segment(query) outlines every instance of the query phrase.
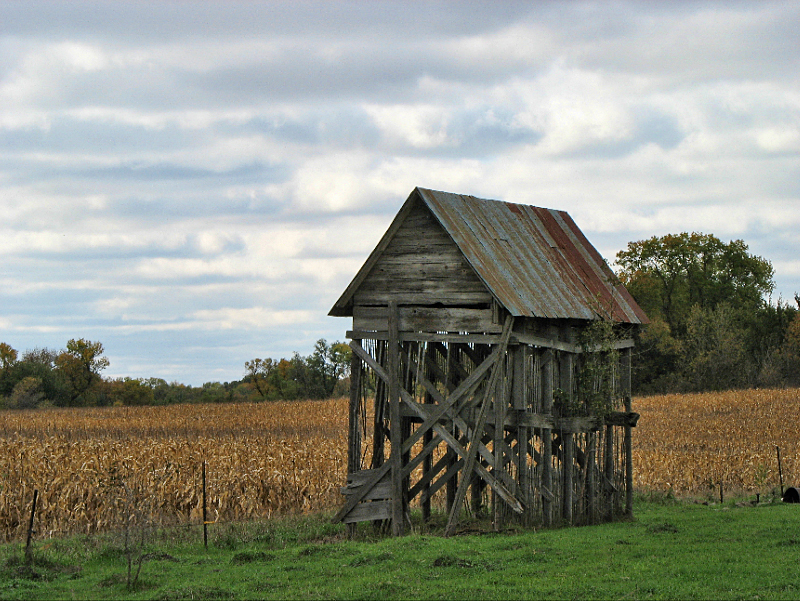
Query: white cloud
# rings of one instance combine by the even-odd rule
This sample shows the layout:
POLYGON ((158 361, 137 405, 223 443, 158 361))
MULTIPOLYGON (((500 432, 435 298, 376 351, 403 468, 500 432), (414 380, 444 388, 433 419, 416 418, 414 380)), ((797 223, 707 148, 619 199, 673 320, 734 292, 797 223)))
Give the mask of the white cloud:
POLYGON ((193 316, 199 324, 208 329, 264 328, 264 327, 297 325, 309 322, 319 317, 315 313, 307 310, 273 310, 263 307, 253 307, 243 309, 221 308, 222 309, 196 311, 193 316))

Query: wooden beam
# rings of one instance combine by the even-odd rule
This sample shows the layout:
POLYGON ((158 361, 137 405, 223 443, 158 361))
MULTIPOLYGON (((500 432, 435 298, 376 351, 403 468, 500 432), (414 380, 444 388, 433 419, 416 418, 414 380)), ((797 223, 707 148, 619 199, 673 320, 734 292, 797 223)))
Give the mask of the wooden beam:
POLYGON ((404 517, 402 461, 402 433, 400 411, 400 375, 398 333, 398 308, 396 302, 390 300, 388 308, 389 334, 387 354, 390 420, 391 428, 391 450, 390 454, 392 493, 392 531, 394 536, 401 536, 404 532, 404 517))
MULTIPOLYGON (((492 334, 467 334, 419 332, 399 332, 398 337, 399 342, 418 341, 430 342, 435 341, 446 343, 456 343, 479 344, 493 345, 499 343, 500 335, 492 334)), ((346 334, 347 339, 361 339, 388 340, 389 336, 388 331, 377 331, 349 330, 346 334)))
MULTIPOLYGON (((630 425, 626 425, 624 431, 625 474, 626 490, 626 514, 632 517, 633 511, 633 473, 632 450, 632 429, 630 425)), ((621 361, 621 385, 624 402, 625 411, 632 414, 631 385, 631 349, 626 349, 622 352, 621 361)))
MULTIPOLYGON (((362 364, 361 359, 352 353, 351 362, 350 396, 349 415, 348 456, 348 473, 353 473, 359 471, 361 467, 361 440, 359 428, 359 415, 361 403, 361 368, 362 364)), ((348 537, 352 538, 355 533, 355 525, 348 525, 348 537)))
MULTIPOLYGON (((400 342, 415 341, 432 341, 453 343, 457 342, 492 345, 499 343, 500 335, 492 333, 482 334, 463 334, 400 330, 398 338, 400 342)), ((542 337, 519 333, 514 333, 509 342, 510 346, 519 344, 557 350, 573 354, 581 354, 585 351, 580 345, 542 337)), ((351 339, 363 339, 388 340, 389 335, 387 330, 371 330, 355 328, 346 332, 346 338, 351 339)), ((633 339, 624 339, 613 343, 610 347, 606 346, 594 349, 590 348, 587 352, 594 352, 598 350, 623 350, 635 346, 633 339)))
POLYGON ((562 519, 568 525, 574 524, 573 505, 573 485, 574 463, 574 435, 571 433, 564 433, 562 447, 563 447, 562 460, 562 498, 563 502, 562 511, 562 519))
POLYGON ((361 443, 359 427, 359 419, 361 388, 361 359, 353 353, 351 361, 350 397, 349 416, 348 473, 352 473, 360 470, 361 448, 361 443))
MULTIPOLYGON (((542 494, 542 515, 543 523, 546 527, 552 525, 552 517, 553 495, 549 492, 552 488, 552 429, 545 427, 541 427, 540 432, 542 442, 541 463, 541 489, 549 494, 542 494)), ((542 411, 546 414, 551 414, 553 401, 554 379, 554 352, 548 348, 542 355, 541 377, 542 381, 542 411)))

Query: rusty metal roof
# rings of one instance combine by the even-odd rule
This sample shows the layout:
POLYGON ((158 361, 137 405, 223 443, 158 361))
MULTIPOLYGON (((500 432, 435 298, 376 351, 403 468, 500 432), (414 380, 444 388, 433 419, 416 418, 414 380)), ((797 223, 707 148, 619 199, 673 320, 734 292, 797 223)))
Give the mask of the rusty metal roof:
MULTIPOLYGON (((648 322, 647 317, 617 278, 611 269, 566 212, 426 189, 416 188, 409 197, 404 209, 417 198, 423 201, 453 240, 495 299, 513 315, 554 319, 570 319, 593 320, 610 318, 617 322, 639 324, 648 322)), ((402 223, 402 208, 386 235, 357 276, 331 311, 331 315, 342 315, 343 303, 347 303, 373 263, 376 254, 402 223)))

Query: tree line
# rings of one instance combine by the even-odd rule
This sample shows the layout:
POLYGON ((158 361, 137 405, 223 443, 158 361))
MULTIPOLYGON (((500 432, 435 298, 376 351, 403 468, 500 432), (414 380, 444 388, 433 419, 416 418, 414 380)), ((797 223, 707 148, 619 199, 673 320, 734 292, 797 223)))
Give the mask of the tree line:
POLYGON ((104 378, 101 372, 110 365, 101 343, 84 339, 71 339, 63 350, 57 351, 46 348, 28 350, 21 354, 7 343, 0 343, 0 407, 10 409, 29 409, 46 406, 65 407, 127 405, 162 405, 182 403, 213 403, 324 398, 347 394, 350 356, 349 345, 339 342, 329 343, 323 339, 317 341, 311 354, 305 357, 295 352, 290 359, 256 359, 245 362, 245 375, 241 380, 229 382, 207 382, 199 388, 158 378, 104 378))
POLYGON ((770 296, 774 290, 773 267, 768 260, 750 253, 747 245, 741 239, 725 243, 713 235, 697 233, 681 233, 632 242, 616 255, 617 275, 652 321, 636 335, 633 383, 635 393, 693 392, 760 387, 800 386, 800 295, 795 294, 794 304, 780 299, 773 303, 770 296))

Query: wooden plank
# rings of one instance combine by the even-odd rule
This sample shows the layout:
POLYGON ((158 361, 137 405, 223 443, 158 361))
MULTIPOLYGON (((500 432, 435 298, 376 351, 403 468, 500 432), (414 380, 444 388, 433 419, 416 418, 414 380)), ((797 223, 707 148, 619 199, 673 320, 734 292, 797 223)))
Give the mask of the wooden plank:
POLYGON ((464 292, 446 289, 442 286, 424 286, 416 289, 376 288, 360 290, 354 297, 354 303, 361 305, 375 305, 386 304, 392 300, 403 305, 429 305, 435 303, 454 306, 465 305, 482 305, 491 301, 491 296, 488 292, 477 290, 464 292))
POLYGON ((583 417, 555 418, 551 414, 537 413, 530 413, 518 410, 509 410, 506 417, 505 426, 512 428, 524 427, 537 428, 545 428, 573 433, 582 433, 599 430, 605 423, 603 417, 583 417))
MULTIPOLYGON (((399 323, 399 331, 427 331, 431 332, 452 331, 486 332, 497 333, 501 331, 500 327, 492 323, 490 308, 480 309, 414 306, 400 308, 399 323)), ((356 305, 353 309, 353 330, 364 330, 387 331, 388 317, 385 307, 356 305)))
POLYGON ((637 412, 612 412, 604 418, 604 424, 608 426, 636 427, 640 416, 637 412))
MULTIPOLYGON (((461 352, 460 350, 463 345, 458 343, 451 343, 444 355, 447 365, 446 369, 447 375, 445 382, 445 390, 449 392, 460 382, 467 378, 468 374, 459 360, 461 352)), ((450 511, 455 500, 455 495, 458 483, 459 466, 452 475, 451 472, 459 460, 454 450, 448 446, 446 456, 448 463, 448 471, 438 482, 445 481, 446 511, 450 511)), ((458 427, 453 424, 452 429, 453 434, 458 438, 459 434, 458 427)), ((434 494, 435 485, 429 490, 429 494, 434 494)), ((445 348, 443 344, 436 342, 441 348, 445 348)))
MULTIPOLYGON (((392 499, 391 482, 387 480, 386 481, 382 481, 371 487, 367 493, 362 497, 362 501, 375 500, 385 500, 392 499)), ((356 493, 358 488, 364 485, 354 486, 349 485, 340 489, 341 494, 348 496, 356 493)))
MULTIPOLYGON (((436 376, 432 376, 432 370, 435 365, 435 361, 432 361, 432 353, 429 345, 425 344, 424 348, 425 352, 422 359, 423 367, 423 374, 427 377, 436 379, 436 376)), ((423 491, 423 497, 420 504, 423 521, 427 523, 431 517, 431 500, 426 485, 423 491)), ((431 471, 433 466, 433 456, 432 452, 423 459, 422 471, 423 479, 427 477, 431 471)), ((432 443, 436 437, 434 433, 429 430, 423 434, 423 450, 432 443)), ((429 404, 434 402, 429 393, 424 395, 424 403, 429 404)), ((440 372, 439 382, 444 380, 444 374, 440 372)), ((409 490, 409 502, 411 501, 410 492, 409 490)))
MULTIPOLYGON (((438 409, 445 404, 445 400, 434 384, 422 376, 418 383, 423 386, 426 390, 438 404, 420 405, 412 399, 404 398, 404 406, 416 413, 426 421, 425 415, 430 416, 433 409, 438 409)), ((448 419, 463 432, 468 433, 473 431, 480 411, 468 406, 459 413, 452 409, 448 409, 445 415, 439 422, 448 419)), ((489 450, 483 442, 478 441, 478 452, 484 462, 488 465, 494 465, 494 453, 489 450)), ((496 475, 506 487, 512 488, 515 483, 506 472, 500 471, 496 475)), ((484 427, 488 430, 495 430, 487 421, 484 427)), ((470 398, 471 394, 464 395, 465 400, 470 398)), ((477 389, 479 382, 473 387, 477 389)), ((416 367, 412 361, 412 368, 416 367)))
MULTIPOLYGON (((556 338, 551 338, 524 333, 515 333, 512 337, 512 343, 518 343, 533 346, 552 349, 575 354, 581 354, 585 351, 580 345, 569 342, 560 341, 556 338)), ((621 350, 635 346, 633 339, 625 339, 614 342, 610 347, 610 350, 621 350)), ((587 352, 593 352, 599 349, 589 348, 587 352)))
MULTIPOLYGON (((409 476, 418 465, 423 462, 425 458, 429 457, 443 441, 440 437, 433 436, 423 447, 419 453, 412 459, 403 466, 403 476, 405 477, 409 476)), ((427 432, 431 432, 430 428, 427 432)))
POLYGON ((445 474, 433 482, 430 486, 428 493, 431 496, 435 495, 441 487, 456 480, 458 475, 463 467, 464 463, 464 459, 457 459, 454 463, 450 464, 445 474))
POLYGON ((585 474, 585 483, 588 502, 588 520, 589 524, 593 524, 597 523, 597 483, 596 474, 597 470, 596 459, 596 454, 597 434, 591 431, 587 436, 586 465, 584 470, 585 474))
MULTIPOLYGON (((348 423, 349 428, 348 441, 348 473, 353 473, 357 471, 361 468, 361 435, 359 427, 359 418, 361 403, 361 371, 362 361, 353 353, 351 360, 350 397, 348 423)), ((355 526, 348 526, 348 535, 351 539, 355 534, 355 526)))
POLYGON ((369 299, 371 290, 387 293, 394 291, 423 292, 441 292, 453 294, 483 292, 490 294, 483 283, 467 268, 445 264, 420 265, 409 260, 405 265, 391 264, 374 269, 364 284, 364 289, 358 292, 353 298, 358 298, 362 295, 369 299))
POLYGON ((346 524, 358 522, 367 521, 383 520, 392 518, 392 500, 387 500, 383 501, 376 501, 360 503, 341 520, 346 524))
POLYGON ((365 469, 348 474, 347 479, 347 488, 351 488, 354 489, 372 482, 373 484, 381 484, 385 482, 389 482, 385 472, 380 472, 376 469, 365 469), (374 476, 379 473, 381 473, 381 479, 376 483, 374 481, 374 476))
POLYGON ((368 481, 356 491, 346 497, 346 501, 343 506, 331 520, 334 523, 341 522, 380 480, 390 472, 391 462, 386 462, 380 467, 369 471, 373 472, 368 481))
MULTIPOLYGON (((428 383, 432 388, 431 392, 438 401, 435 405, 429 405, 423 410, 404 389, 400 390, 407 404, 413 404, 414 411, 424 420, 422 425, 404 442, 404 451, 408 450, 422 437, 423 433, 432 427, 464 396, 472 392, 479 384, 499 356, 499 351, 491 355, 449 394, 446 399, 442 399, 441 395, 432 384, 428 383)), ((390 379, 388 373, 358 344, 351 341, 350 345, 352 349, 375 373, 381 380, 386 381, 390 379)), ((428 381, 423 377, 420 382, 424 384, 428 381)))
MULTIPOLYGON (((475 472, 491 486, 497 489, 498 494, 508 503, 515 512, 521 513, 525 510, 522 505, 508 489, 501 479, 502 474, 493 474, 483 467, 480 463, 476 463, 474 467, 475 472)), ((437 423, 432 426, 436 433, 447 442, 448 446, 454 450, 459 457, 466 458, 467 451, 459 441, 445 428, 437 423)), ((404 400, 407 404, 417 410, 419 415, 425 419, 427 409, 435 407, 435 405, 428 406, 417 403, 405 392, 404 400)), ((492 455, 487 451, 489 457, 488 461, 491 461, 492 455)), ((478 445, 485 448, 485 445, 478 445)))
POLYGON ((607 425, 605 429, 604 438, 604 487, 606 507, 606 519, 610 521, 613 517, 614 499, 616 488, 613 484, 614 476, 614 457, 613 434, 613 425, 607 425))
MULTIPOLYGON (((511 449, 505 443, 505 434, 504 423, 507 410, 512 402, 515 355, 522 349, 517 348, 509 350, 509 357, 501 360, 506 371, 505 377, 499 378, 498 386, 500 390, 494 400, 494 432, 492 433, 494 460, 491 465, 495 474, 505 473, 505 465, 511 462, 512 454, 511 449)), ((492 488, 492 510, 494 518, 494 530, 501 531, 504 520, 504 513, 496 491, 492 488)))
POLYGON ((448 459, 443 455, 431 468, 431 469, 424 473, 422 478, 409 489, 409 500, 414 499, 418 494, 423 493, 423 497, 430 499, 431 494, 429 488, 430 484, 436 477, 443 470, 448 466, 448 459))

